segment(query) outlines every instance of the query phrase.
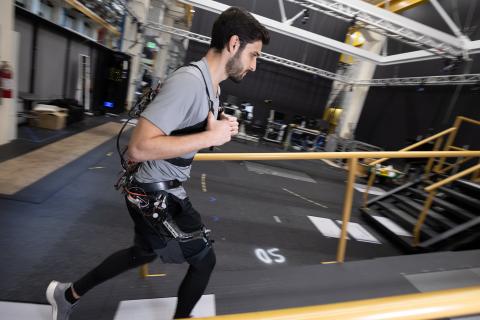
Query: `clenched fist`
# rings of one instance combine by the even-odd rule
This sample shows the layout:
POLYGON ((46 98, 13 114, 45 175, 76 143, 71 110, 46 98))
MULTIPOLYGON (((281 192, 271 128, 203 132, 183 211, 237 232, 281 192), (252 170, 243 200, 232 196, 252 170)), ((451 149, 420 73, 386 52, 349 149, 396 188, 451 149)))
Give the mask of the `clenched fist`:
MULTIPOLYGON (((212 146, 218 146, 222 145, 231 140, 232 132, 232 126, 234 127, 228 119, 224 118, 220 120, 216 120, 214 115, 209 111, 207 122, 207 126, 206 130, 210 135, 209 139, 212 146)), ((238 131, 238 122, 237 124, 237 133, 238 131)))

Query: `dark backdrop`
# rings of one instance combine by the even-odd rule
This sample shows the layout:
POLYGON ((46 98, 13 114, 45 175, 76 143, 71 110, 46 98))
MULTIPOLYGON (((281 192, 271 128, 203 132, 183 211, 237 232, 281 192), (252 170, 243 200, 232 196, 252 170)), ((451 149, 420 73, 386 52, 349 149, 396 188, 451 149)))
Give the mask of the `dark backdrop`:
MULTIPOLYGON (((479 95, 475 94, 479 88, 480 84, 474 86, 464 86, 452 110, 448 110, 456 86, 427 87, 423 88, 413 87, 371 87, 356 132, 356 139, 382 147, 388 150, 398 149, 408 144, 419 135, 424 135, 429 131, 437 132, 452 124, 456 115, 461 115, 480 119, 479 95)), ((294 115, 301 115, 313 118, 321 118, 330 90, 332 81, 295 70, 260 60, 256 72, 247 76, 243 83, 238 85, 228 81, 222 84, 222 101, 230 100, 230 96, 237 96, 239 102, 248 101, 255 105, 255 116, 260 123, 265 123, 270 107, 286 114, 286 122, 291 121, 294 115), (265 104, 265 99, 273 100, 270 106, 265 104)), ((262 51, 282 57, 334 72, 336 71, 339 54, 289 37, 271 33, 271 43, 262 51)), ((480 40, 480 30, 478 26, 480 14, 480 2, 463 0, 440 0, 442 4, 466 34, 473 40, 480 40)), ((455 73, 462 73, 465 64, 461 64, 455 70, 443 71, 446 61, 439 60, 405 64, 393 66, 377 67, 375 78, 416 76, 455 73)), ((298 21, 293 25, 343 42, 348 26, 347 22, 319 13, 312 13, 310 20, 304 26, 298 21)), ((281 20, 277 0, 248 0, 242 1, 220 0, 224 4, 241 6, 254 13, 274 19, 281 20)), ((407 17, 449 33, 452 33, 429 2, 403 13, 407 17)), ((210 36, 211 27, 217 15, 212 13, 196 9, 192 28, 192 32, 210 36)), ((456 143, 479 147, 480 130, 466 127, 456 143)), ((206 53, 207 46, 191 41, 187 55, 187 62, 199 59, 206 53)), ((389 41, 388 54, 419 50, 395 41, 389 41)), ((289 3, 285 3, 288 18, 297 13, 302 8, 289 3)), ((470 72, 480 72, 480 55, 474 55, 470 72)))
MULTIPOLYGON (((231 97, 238 97, 237 102, 250 102, 255 106, 254 115, 258 124, 265 124, 270 108, 285 114, 285 121, 290 122, 295 115, 302 115, 311 118, 321 118, 329 94, 332 81, 310 74, 275 64, 263 61, 259 59, 256 72, 249 74, 241 84, 236 84, 228 80, 222 83, 222 101, 236 100, 231 97), (264 100, 272 100, 271 104, 266 104, 264 100)), ((335 72, 339 57, 338 53, 285 36, 270 32, 271 38, 270 44, 261 51, 309 65, 335 72)), ((302 25, 299 18, 293 25, 343 42, 348 26, 346 22, 321 14, 311 12, 310 18, 306 24, 302 25)), ((259 1, 251 0, 240 1, 228 0, 219 1, 228 5, 240 6, 254 13, 273 19, 280 20, 280 13, 277 0, 263 0, 259 1)), ((202 10, 196 9, 191 30, 193 32, 210 36, 211 28, 215 19, 219 15, 202 10)), ((186 62, 200 59, 209 47, 192 41, 191 40, 187 55, 186 62)), ((303 8, 286 2, 285 7, 287 17, 292 17, 303 8)))

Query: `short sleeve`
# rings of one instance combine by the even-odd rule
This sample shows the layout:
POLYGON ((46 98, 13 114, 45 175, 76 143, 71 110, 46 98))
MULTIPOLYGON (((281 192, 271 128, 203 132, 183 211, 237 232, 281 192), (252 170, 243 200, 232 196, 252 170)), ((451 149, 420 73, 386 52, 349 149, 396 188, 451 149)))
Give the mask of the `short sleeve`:
POLYGON ((160 129, 167 135, 178 128, 187 116, 194 103, 202 95, 202 82, 194 75, 185 71, 181 71, 173 74, 165 83, 155 98, 142 114, 143 117, 151 122, 160 129))

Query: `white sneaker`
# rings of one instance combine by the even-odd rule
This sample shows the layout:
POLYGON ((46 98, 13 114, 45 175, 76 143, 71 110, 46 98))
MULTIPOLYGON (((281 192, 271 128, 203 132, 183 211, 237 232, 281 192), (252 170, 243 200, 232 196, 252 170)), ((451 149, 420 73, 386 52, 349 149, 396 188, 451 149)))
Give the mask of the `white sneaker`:
POLYGON ((49 285, 46 291, 46 297, 48 301, 52 306, 52 316, 53 320, 68 320, 71 312, 76 303, 72 304, 66 300, 65 296, 65 292, 71 285, 71 283, 61 283, 56 281, 52 281, 49 285))

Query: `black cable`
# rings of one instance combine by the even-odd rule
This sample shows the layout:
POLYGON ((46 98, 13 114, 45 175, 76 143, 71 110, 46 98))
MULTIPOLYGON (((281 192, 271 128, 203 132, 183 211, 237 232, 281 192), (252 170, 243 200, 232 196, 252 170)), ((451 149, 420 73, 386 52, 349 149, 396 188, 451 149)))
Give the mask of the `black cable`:
POLYGON ((124 131, 126 126, 129 124, 132 119, 136 119, 140 117, 141 113, 145 110, 148 105, 155 97, 160 87, 160 81, 155 89, 148 87, 147 89, 137 101, 133 107, 128 112, 128 118, 123 125, 117 135, 116 141, 116 145, 117 151, 120 157, 121 165, 124 170, 129 170, 128 162, 125 160, 124 155, 129 147, 127 145, 122 152, 120 145, 120 139, 124 131))

